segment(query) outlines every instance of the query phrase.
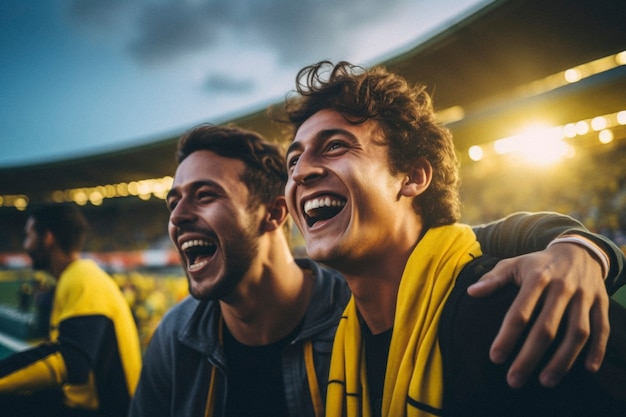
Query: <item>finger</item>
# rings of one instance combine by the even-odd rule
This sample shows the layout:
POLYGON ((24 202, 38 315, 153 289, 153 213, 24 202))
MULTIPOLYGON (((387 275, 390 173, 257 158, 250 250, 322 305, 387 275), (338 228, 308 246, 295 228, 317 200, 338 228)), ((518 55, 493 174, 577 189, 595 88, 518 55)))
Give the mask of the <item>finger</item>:
POLYGON ((591 339, 589 345, 589 350, 586 356, 585 364, 587 369, 592 372, 598 372, 604 358, 606 347, 610 332, 610 324, 608 316, 608 296, 600 298, 590 311, 591 339))
POLYGON ((506 314, 499 330, 491 346, 490 353, 491 360, 495 363, 503 363, 508 357, 526 328, 539 301, 542 295, 545 283, 540 280, 533 285, 526 281, 527 285, 522 285, 517 295, 506 314))
POLYGON ((582 295, 573 297, 566 311, 567 319, 564 335, 552 357, 541 372, 539 379, 541 384, 547 387, 553 387, 559 384, 566 373, 570 370, 589 338, 590 330, 590 325, 589 312, 592 306, 590 302, 584 302, 582 295))
MULTIPOLYGON (((567 293, 564 294, 562 287, 557 285, 549 287, 538 317, 533 321, 529 332, 520 350, 512 363, 507 376, 507 380, 512 388, 518 388, 524 385, 529 376, 536 370, 540 361, 544 358, 546 353, 556 336, 560 324, 568 304, 570 297, 567 293)), ((536 299, 534 306, 538 301, 536 299)))
POLYGON ((500 260, 492 270, 485 274, 475 283, 468 287, 467 291, 470 296, 479 297, 486 296, 505 286, 509 283, 514 281, 514 264, 508 260, 500 260))

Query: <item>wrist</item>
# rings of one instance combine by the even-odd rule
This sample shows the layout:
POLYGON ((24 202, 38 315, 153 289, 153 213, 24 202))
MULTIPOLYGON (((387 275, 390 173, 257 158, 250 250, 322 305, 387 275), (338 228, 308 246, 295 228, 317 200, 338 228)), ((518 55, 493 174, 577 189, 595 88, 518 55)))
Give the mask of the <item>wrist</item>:
POLYGON ((598 261, 601 267, 603 279, 607 278, 610 269, 609 258, 605 252, 600 247, 590 240, 582 236, 569 234, 560 236, 552 240, 547 246, 548 248, 555 244, 562 243, 570 243, 575 244, 584 248, 589 252, 592 257, 598 261))

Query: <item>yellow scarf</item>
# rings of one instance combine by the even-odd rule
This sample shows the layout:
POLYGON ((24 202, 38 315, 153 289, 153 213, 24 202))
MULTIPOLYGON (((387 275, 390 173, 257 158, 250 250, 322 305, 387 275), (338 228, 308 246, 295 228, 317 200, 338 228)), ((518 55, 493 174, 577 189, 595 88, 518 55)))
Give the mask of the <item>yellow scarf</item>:
MULTIPOLYGON (((465 264, 481 254, 480 246, 470 227, 458 224, 430 229, 419 242, 407 261, 400 285, 384 384, 382 416, 397 417, 401 416, 416 417, 440 415, 443 401, 443 380, 442 361, 437 335, 439 320, 444 304, 454 285, 457 276, 465 264)), ((364 357, 359 320, 355 301, 353 296, 344 312, 335 337, 332 354, 327 399, 327 417, 367 417, 371 416, 364 357)))

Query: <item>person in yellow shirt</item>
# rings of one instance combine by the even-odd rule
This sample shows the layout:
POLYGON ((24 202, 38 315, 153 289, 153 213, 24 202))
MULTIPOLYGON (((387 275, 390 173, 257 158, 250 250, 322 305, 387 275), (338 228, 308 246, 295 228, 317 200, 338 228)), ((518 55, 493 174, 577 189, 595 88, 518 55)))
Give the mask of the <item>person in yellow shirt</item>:
POLYGON ((141 352, 137 330, 130 308, 113 279, 92 260, 81 259, 80 253, 88 231, 88 223, 75 205, 46 205, 36 209, 30 214, 25 227, 24 248, 31 258, 33 269, 47 271, 56 279, 57 283, 52 307, 48 341, 25 351, 19 352, 0 361, 0 409, 3 416, 125 416, 138 381, 141 365, 141 352))

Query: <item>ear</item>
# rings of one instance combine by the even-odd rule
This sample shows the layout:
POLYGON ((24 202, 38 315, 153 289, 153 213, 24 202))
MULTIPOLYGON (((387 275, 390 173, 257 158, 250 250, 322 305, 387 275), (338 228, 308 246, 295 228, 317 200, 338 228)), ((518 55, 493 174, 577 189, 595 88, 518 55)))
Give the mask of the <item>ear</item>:
POLYGON ((263 227, 264 231, 270 232, 275 230, 281 228, 285 222, 288 218, 288 211, 286 203, 285 197, 281 196, 275 200, 271 203, 267 205, 267 211, 263 220, 263 227))
POLYGON ((432 180, 432 167, 429 161, 422 157, 420 157, 405 176, 405 178, 401 190, 401 195, 408 197, 415 197, 421 194, 427 190, 432 180))
POLYGON ((47 230, 43 236, 42 240, 46 248, 49 249, 54 245, 56 244, 56 239, 55 237, 51 231, 47 230))

